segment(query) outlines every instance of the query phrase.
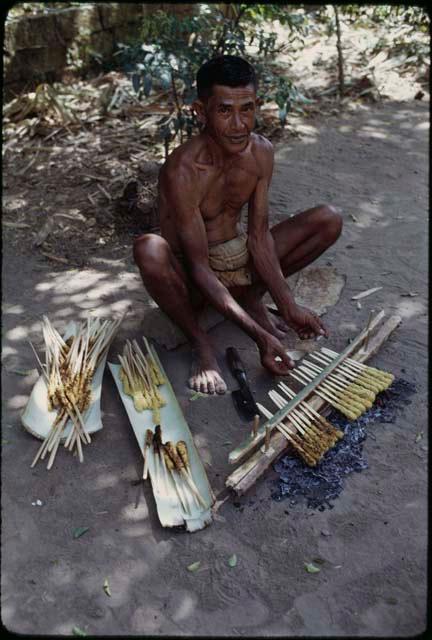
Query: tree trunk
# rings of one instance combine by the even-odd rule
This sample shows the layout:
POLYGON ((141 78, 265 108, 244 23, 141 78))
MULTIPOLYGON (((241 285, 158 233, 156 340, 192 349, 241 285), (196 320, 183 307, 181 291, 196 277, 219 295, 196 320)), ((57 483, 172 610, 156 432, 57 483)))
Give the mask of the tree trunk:
POLYGON ((337 40, 338 62, 339 88, 339 96, 342 100, 345 91, 344 72, 344 63, 342 50, 341 33, 339 15, 339 11, 337 5, 332 5, 335 13, 336 26, 337 40))

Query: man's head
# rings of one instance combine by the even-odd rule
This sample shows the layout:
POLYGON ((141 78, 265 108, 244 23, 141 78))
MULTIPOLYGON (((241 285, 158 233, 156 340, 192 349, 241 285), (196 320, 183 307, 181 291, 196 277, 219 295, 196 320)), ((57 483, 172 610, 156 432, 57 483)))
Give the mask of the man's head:
POLYGON ((204 102, 211 96, 213 85, 219 85, 231 87, 243 87, 252 84, 256 91, 257 87, 256 75, 252 66, 245 60, 237 56, 227 55, 223 55, 211 59, 203 64, 200 68, 197 74, 197 90, 198 98, 204 102))
POLYGON ((248 144, 250 135, 255 123, 256 97, 257 82, 255 73, 253 68, 248 62, 237 56, 223 55, 212 59, 202 65, 197 74, 197 87, 198 99, 193 105, 201 123, 205 125, 206 130, 219 145, 229 153, 236 153, 243 150, 248 144))

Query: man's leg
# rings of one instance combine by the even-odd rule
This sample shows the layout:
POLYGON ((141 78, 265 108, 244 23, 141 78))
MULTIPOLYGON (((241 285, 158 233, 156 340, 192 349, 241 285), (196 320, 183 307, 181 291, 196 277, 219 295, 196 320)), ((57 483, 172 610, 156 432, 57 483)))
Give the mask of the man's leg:
MULTIPOLYGON (((334 207, 327 205, 321 205, 300 213, 279 223, 271 228, 276 250, 284 276, 288 277, 310 264, 315 260, 336 241, 342 231, 342 218, 340 214, 334 207)), ((285 324, 272 318, 263 304, 261 299, 268 288, 260 281, 258 275, 253 273, 256 281, 249 287, 238 287, 233 293, 259 323, 278 337, 282 338, 287 329, 285 324)))
POLYGON ((199 326, 197 318, 197 309, 201 302, 194 293, 189 279, 183 267, 175 256, 166 240, 155 234, 145 234, 137 239, 134 244, 134 259, 140 270, 143 282, 148 292, 159 306, 184 333, 190 342, 194 352, 194 361, 189 386, 197 391, 201 391, 205 393, 225 393, 226 385, 220 374, 213 348, 207 335, 199 326))

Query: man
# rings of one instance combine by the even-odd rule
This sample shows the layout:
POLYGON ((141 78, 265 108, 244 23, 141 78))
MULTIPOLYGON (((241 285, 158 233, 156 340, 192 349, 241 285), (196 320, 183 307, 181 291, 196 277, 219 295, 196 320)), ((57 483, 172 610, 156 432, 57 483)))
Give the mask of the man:
POLYGON ((253 67, 240 57, 225 55, 206 62, 197 73, 197 100, 192 105, 203 128, 201 133, 175 149, 162 167, 159 178, 159 208, 161 235, 145 234, 137 239, 134 246, 134 256, 146 288, 162 310, 180 327, 191 343, 194 358, 189 385, 192 389, 206 393, 224 393, 226 389, 209 336, 199 326, 196 313, 206 302, 244 330, 257 344, 262 364, 273 374, 284 376, 293 365, 280 341, 290 326, 303 339, 328 333, 316 314, 296 304, 285 278, 311 263, 339 238, 342 226, 341 216, 333 207, 321 205, 286 219, 269 230, 268 211, 268 192, 273 170, 273 146, 266 138, 252 132, 255 123, 257 82, 253 67), (261 298, 268 290, 278 309, 281 320, 273 320, 261 298), (241 208, 248 203, 247 233, 240 224, 241 208))

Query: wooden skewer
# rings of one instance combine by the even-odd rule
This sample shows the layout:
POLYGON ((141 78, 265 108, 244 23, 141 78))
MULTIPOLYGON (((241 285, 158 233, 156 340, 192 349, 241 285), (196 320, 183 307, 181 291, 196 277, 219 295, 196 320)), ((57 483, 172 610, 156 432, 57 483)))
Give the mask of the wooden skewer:
POLYGON ((259 423, 259 415, 255 415, 253 421, 252 432, 251 434, 253 438, 256 437, 258 429, 259 423))
MULTIPOLYGON (((304 429, 302 425, 298 424, 293 418, 292 413, 290 411, 289 418, 291 421, 291 423, 300 434, 307 439, 308 439, 308 435, 306 430, 304 429)), ((278 402, 274 397, 274 392, 272 389, 270 392, 269 390, 269 395, 275 404, 279 407, 279 403, 278 402)), ((285 426, 289 426, 284 422, 279 423, 285 426)))
MULTIPOLYGON (((342 386, 339 382, 327 379, 322 382, 320 386, 325 389, 332 391, 337 396, 351 405, 349 406, 356 408, 364 414, 364 411, 372 406, 371 402, 362 398, 362 402, 360 402, 357 396, 346 389, 346 386, 342 386)), ((299 368, 305 371, 309 372, 313 379, 317 373, 305 366, 299 368)))
MULTIPOLYGON (((346 406, 346 408, 350 410, 353 409, 360 413, 359 415, 364 412, 366 408, 358 403, 349 399, 344 398, 346 397, 341 397, 339 392, 335 392, 330 385, 326 382, 322 382, 320 385, 320 390, 324 392, 341 404, 346 406)), ((299 367, 297 370, 300 376, 298 369, 302 369, 304 377, 305 377, 307 382, 311 381, 315 377, 313 373, 305 373, 305 368, 299 367)))
MULTIPOLYGON (((293 432, 289 430, 290 428, 281 423, 275 425, 277 430, 287 439, 300 454, 308 464, 315 467, 317 460, 313 456, 307 449, 307 445, 300 445, 295 437, 293 432)), ((257 405, 260 411, 267 419, 271 419, 274 414, 267 410, 264 406, 257 402, 257 405)))
MULTIPOLYGON (((375 399, 375 394, 372 392, 360 386, 349 380, 346 380, 337 374, 330 374, 328 377, 328 382, 335 386, 337 386, 345 393, 347 397, 351 397, 355 400, 360 401, 367 409, 371 408, 375 399)), ((308 362, 308 366, 318 373, 322 372, 322 368, 308 362)))
MULTIPOLYGON (((392 374, 370 366, 360 362, 351 358, 346 358, 345 363, 350 366, 354 369, 369 372, 375 377, 382 377, 389 380, 394 380, 394 376, 392 374)), ((327 356, 330 356, 329 361, 333 358, 338 356, 338 353, 326 348, 322 348, 321 350, 323 354, 327 354, 327 356)))
POLYGON ((270 435, 271 431, 269 427, 267 426, 266 425, 265 433, 265 437, 264 450, 267 452, 270 446, 270 435))
MULTIPOLYGON (((328 445, 330 442, 330 438, 321 431, 316 428, 316 426, 309 421, 306 421, 304 417, 301 417, 304 425, 306 422, 305 430, 308 435, 307 438, 312 445, 317 454, 321 454, 328 449, 328 445)), ((278 408, 282 408, 286 403, 283 397, 275 391, 272 391, 272 397, 278 408)), ((301 427, 299 423, 300 417, 294 417, 290 411, 289 418, 299 430, 301 427)))
MULTIPOLYGON (((319 391, 318 389, 314 389, 314 393, 339 410, 340 410, 350 419, 357 419, 360 414, 356 414, 350 410, 350 407, 341 402, 330 393, 326 391, 327 392, 319 391)), ((289 374, 304 385, 308 385, 308 382, 297 376, 290 371, 289 374)))
MULTIPOLYGON (((288 415, 292 422, 303 435, 309 436, 313 438, 315 436, 313 428, 311 429, 311 423, 305 424, 301 418, 299 412, 294 408, 288 415), (296 421, 300 419, 300 423, 296 421)), ((269 391, 269 395, 278 407, 278 408, 282 408, 286 403, 282 397, 274 390, 269 391)))
POLYGON ((150 453, 150 449, 152 442, 153 438, 153 434, 151 430, 147 428, 145 439, 143 450, 144 458, 143 479, 146 480, 148 475, 148 462, 150 453))
POLYGON ((203 508, 207 509, 208 507, 198 490, 193 480, 187 473, 184 464, 182 460, 178 454, 172 442, 165 443, 165 447, 176 468, 177 472, 181 475, 188 485, 194 496, 203 508))

